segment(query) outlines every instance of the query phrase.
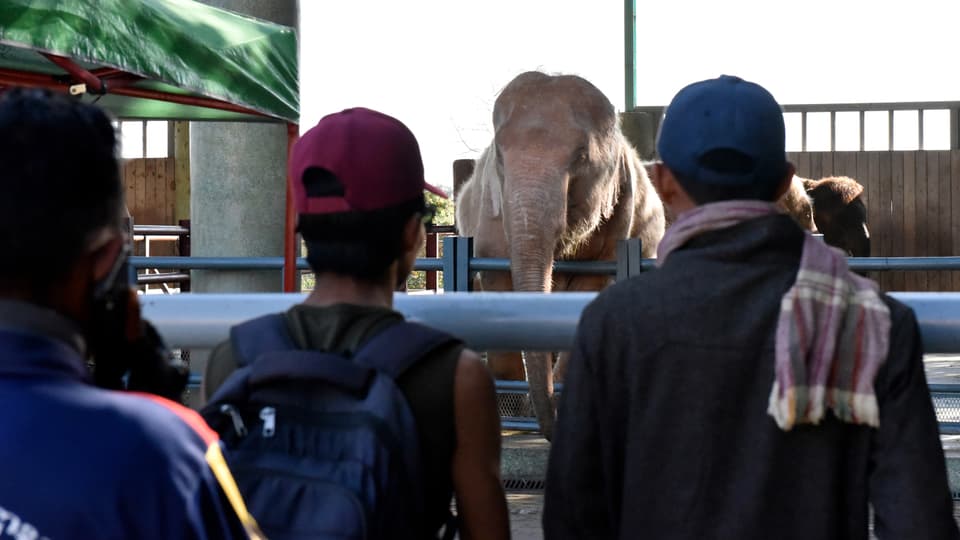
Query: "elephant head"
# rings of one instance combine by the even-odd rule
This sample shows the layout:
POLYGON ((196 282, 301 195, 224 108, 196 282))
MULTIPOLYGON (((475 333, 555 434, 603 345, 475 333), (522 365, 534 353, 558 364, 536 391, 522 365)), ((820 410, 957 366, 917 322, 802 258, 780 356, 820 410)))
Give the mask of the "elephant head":
POLYGON ((867 210, 862 198, 863 186, 850 177, 825 177, 819 180, 803 179, 807 193, 813 201, 814 219, 818 230, 823 233, 825 242, 844 251, 849 255, 859 257, 870 257, 870 236, 867 224, 867 210))
MULTIPOLYGON (((512 289, 518 291, 549 292, 554 289, 553 263, 558 258, 581 259, 614 258, 616 241, 628 237, 633 221, 635 171, 641 168, 635 153, 622 136, 614 107, 594 85, 579 77, 528 72, 518 76, 505 87, 496 101, 493 113, 494 141, 479 160, 474 180, 479 174, 483 183, 484 206, 490 209, 492 220, 501 222, 506 254, 510 257, 512 289)), ((526 352, 524 359, 525 374, 530 386, 530 395, 543 435, 550 438, 554 417, 552 355, 541 352, 526 352)), ((663 228, 661 209, 660 218, 660 236, 663 228)))
MULTIPOLYGON (((554 258, 574 257, 594 236, 602 223, 612 218, 618 203, 632 209, 633 185, 620 174, 622 141, 614 108, 604 95, 588 81, 576 76, 550 76, 536 71, 520 75, 505 87, 496 101, 493 114, 495 133, 493 149, 498 182, 491 191, 494 213, 502 213, 504 230, 509 245, 514 290, 550 292, 554 258)), ((624 232, 629 230, 631 214, 626 211, 624 232)))

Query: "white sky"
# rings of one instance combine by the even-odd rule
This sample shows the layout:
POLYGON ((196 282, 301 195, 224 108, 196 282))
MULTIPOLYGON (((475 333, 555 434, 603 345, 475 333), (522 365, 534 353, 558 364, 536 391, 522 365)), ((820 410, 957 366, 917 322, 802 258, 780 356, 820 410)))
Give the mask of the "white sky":
MULTIPOLYGON (((453 159, 478 156, 492 135, 490 115, 497 91, 518 73, 532 69, 579 74, 598 86, 620 111, 623 107, 623 0, 372 0, 343 2, 327 0, 300 0, 301 127, 307 130, 325 114, 353 106, 366 106, 396 116, 410 127, 420 141, 428 181, 450 188, 453 159)), ((955 67, 956 25, 960 18, 960 2, 953 0, 870 1, 856 0, 661 0, 657 2, 637 0, 637 104, 664 105, 685 84, 727 72, 765 85, 782 104, 814 103, 960 100, 960 68, 955 67)), ((899 114, 896 120, 899 147, 909 149, 911 135, 900 136, 899 114)), ((927 117, 925 142, 931 141, 937 118, 927 117)), ((866 130, 884 134, 885 123, 866 130)), ((818 139, 807 120, 812 146, 818 139)))

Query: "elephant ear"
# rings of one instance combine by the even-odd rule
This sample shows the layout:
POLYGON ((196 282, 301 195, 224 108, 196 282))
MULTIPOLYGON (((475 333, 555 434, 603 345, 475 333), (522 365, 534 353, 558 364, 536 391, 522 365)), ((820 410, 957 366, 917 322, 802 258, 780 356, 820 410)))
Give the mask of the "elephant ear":
POLYGON ((614 172, 613 187, 607 195, 601 206, 601 214, 604 221, 608 220, 612 217, 623 194, 632 194, 634 183, 640 173, 637 169, 638 160, 635 154, 632 154, 632 148, 624 141, 622 141, 617 152, 617 163, 614 172))
POLYGON ((496 152, 495 145, 491 144, 480 157, 475 174, 479 174, 482 187, 482 196, 489 197, 492 211, 492 217, 497 217, 501 214, 502 188, 502 180, 499 176, 496 166, 496 152))

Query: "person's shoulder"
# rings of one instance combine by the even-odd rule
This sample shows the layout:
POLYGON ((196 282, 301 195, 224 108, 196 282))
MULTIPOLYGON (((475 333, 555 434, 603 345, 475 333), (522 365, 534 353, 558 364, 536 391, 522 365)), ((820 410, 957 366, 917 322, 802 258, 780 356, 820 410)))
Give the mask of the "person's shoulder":
POLYGON ((881 293, 880 296, 882 300, 887 307, 890 313, 890 318, 892 329, 903 324, 909 324, 916 320, 916 315, 914 311, 910 306, 886 293, 881 293))
POLYGON ((218 436, 204 421, 198 413, 182 405, 158 396, 136 393, 106 391, 104 402, 107 406, 103 412, 112 416, 116 431, 116 438, 125 442, 124 446, 139 449, 141 463, 145 460, 167 464, 175 462, 178 466, 203 464, 209 446, 216 443, 218 436))
POLYGON ((464 377, 468 379, 485 380, 490 378, 490 373, 479 353, 465 347, 461 349, 456 361, 456 377, 464 377))
POLYGON ((630 312, 648 313, 655 310, 664 286, 662 282, 664 272, 657 270, 652 270, 627 279, 615 282, 600 291, 594 299, 585 307, 583 320, 589 320, 600 319, 604 313, 618 313, 617 319, 621 319, 620 315, 630 312))
POLYGON ((468 407, 471 411, 477 408, 495 410, 495 387, 492 374, 479 354, 472 350, 464 348, 457 359, 454 377, 454 394, 455 408, 468 407))

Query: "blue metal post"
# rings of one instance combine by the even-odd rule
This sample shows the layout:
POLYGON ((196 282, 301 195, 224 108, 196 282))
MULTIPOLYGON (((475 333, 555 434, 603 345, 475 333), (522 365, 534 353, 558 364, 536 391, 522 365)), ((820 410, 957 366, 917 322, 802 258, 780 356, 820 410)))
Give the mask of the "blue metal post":
POLYGON ((619 281, 638 275, 643 271, 643 266, 642 247, 640 239, 634 238, 617 241, 617 271, 616 280, 619 281))
POLYGON ((450 236, 443 238, 442 274, 443 280, 443 290, 446 292, 455 292, 457 283, 456 277, 457 265, 457 237, 450 236))
POLYGON ((457 248, 456 249, 456 281, 455 290, 459 292, 470 292, 472 289, 472 275, 470 269, 470 260, 473 256, 473 237, 456 237, 457 248))
POLYGON ((625 98, 624 111, 630 111, 636 107, 636 93, 635 89, 636 77, 636 0, 624 0, 624 36, 625 86, 625 98))

